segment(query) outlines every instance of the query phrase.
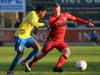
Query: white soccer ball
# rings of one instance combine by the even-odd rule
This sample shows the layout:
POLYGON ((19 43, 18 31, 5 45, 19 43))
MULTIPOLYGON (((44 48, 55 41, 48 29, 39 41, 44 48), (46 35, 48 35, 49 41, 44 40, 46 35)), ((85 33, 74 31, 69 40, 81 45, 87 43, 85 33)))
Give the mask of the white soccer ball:
POLYGON ((76 68, 79 70, 85 70, 87 68, 87 64, 86 61, 82 60, 80 60, 76 62, 76 68))

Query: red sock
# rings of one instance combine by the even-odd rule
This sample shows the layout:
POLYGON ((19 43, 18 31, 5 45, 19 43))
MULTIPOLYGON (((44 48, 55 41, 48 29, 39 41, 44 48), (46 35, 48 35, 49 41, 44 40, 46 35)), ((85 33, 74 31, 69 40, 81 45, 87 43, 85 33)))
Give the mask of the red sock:
POLYGON ((59 67, 61 67, 65 62, 67 58, 66 56, 62 55, 59 59, 59 60, 56 66, 59 67))
POLYGON ((37 56, 35 56, 32 60, 32 61, 29 62, 29 67, 31 68, 34 63, 39 59, 35 57, 37 56))

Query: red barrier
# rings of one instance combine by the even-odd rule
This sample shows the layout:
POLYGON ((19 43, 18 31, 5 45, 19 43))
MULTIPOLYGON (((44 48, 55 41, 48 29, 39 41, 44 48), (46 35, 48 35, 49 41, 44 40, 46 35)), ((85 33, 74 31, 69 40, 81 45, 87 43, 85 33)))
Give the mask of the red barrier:
POLYGON ((6 45, 13 44, 14 39, 13 35, 14 37, 15 30, 4 30, 6 29, 2 30, 4 29, 0 30, 0 42, 3 42, 3 44, 8 44, 6 45))
MULTIPOLYGON (((90 39, 88 35, 88 33, 92 30, 84 29, 86 30, 72 29, 71 30, 67 30, 66 33, 65 38, 65 42, 72 43, 89 43, 90 42, 89 39, 90 39)), ((15 30, 10 30, 12 29, 8 30, 2 30, 4 29, 0 30, 0 42, 2 42, 7 45, 12 44, 10 45, 14 44, 14 36, 15 30)), ((47 30, 43 30, 43 29, 39 31, 37 35, 38 40, 42 45, 46 40, 46 38, 48 34, 48 31, 47 30)), ((100 29, 96 29, 98 36, 98 40, 100 43, 100 29)))

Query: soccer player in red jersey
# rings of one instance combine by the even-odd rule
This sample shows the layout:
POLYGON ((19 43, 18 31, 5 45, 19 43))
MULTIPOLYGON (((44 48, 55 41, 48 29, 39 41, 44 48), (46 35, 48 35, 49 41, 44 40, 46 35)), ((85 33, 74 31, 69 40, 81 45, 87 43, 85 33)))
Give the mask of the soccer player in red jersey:
MULTIPOLYGON (((59 51, 63 53, 62 54, 59 59, 57 64, 56 65, 53 69, 53 72, 61 72, 64 70, 61 68, 62 66, 68 58, 70 54, 70 50, 68 46, 64 41, 64 39, 66 28, 66 23, 68 19, 69 21, 69 19, 79 23, 82 23, 87 25, 92 26, 94 27, 95 26, 91 23, 77 17, 73 16, 70 14, 65 12, 61 12, 60 5, 57 3, 56 2, 53 6, 53 14, 49 19, 49 25, 51 29, 47 40, 44 45, 41 53, 40 54, 40 55, 35 56, 32 61, 29 62, 29 66, 31 69, 32 65, 33 64, 40 59, 47 55, 49 51, 50 51, 54 48, 55 48, 59 51)), ((26 70, 27 73, 29 71, 27 67, 26 70)))

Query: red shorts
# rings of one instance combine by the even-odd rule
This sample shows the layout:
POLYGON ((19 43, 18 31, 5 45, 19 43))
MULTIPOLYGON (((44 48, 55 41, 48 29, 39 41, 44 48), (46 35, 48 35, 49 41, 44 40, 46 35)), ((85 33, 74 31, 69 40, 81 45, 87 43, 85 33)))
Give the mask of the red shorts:
POLYGON ((46 42, 43 47, 42 51, 43 53, 47 53, 53 49, 54 48, 55 48, 61 52, 63 52, 61 51, 65 48, 68 48, 68 45, 63 41, 56 41, 50 40, 46 42))

